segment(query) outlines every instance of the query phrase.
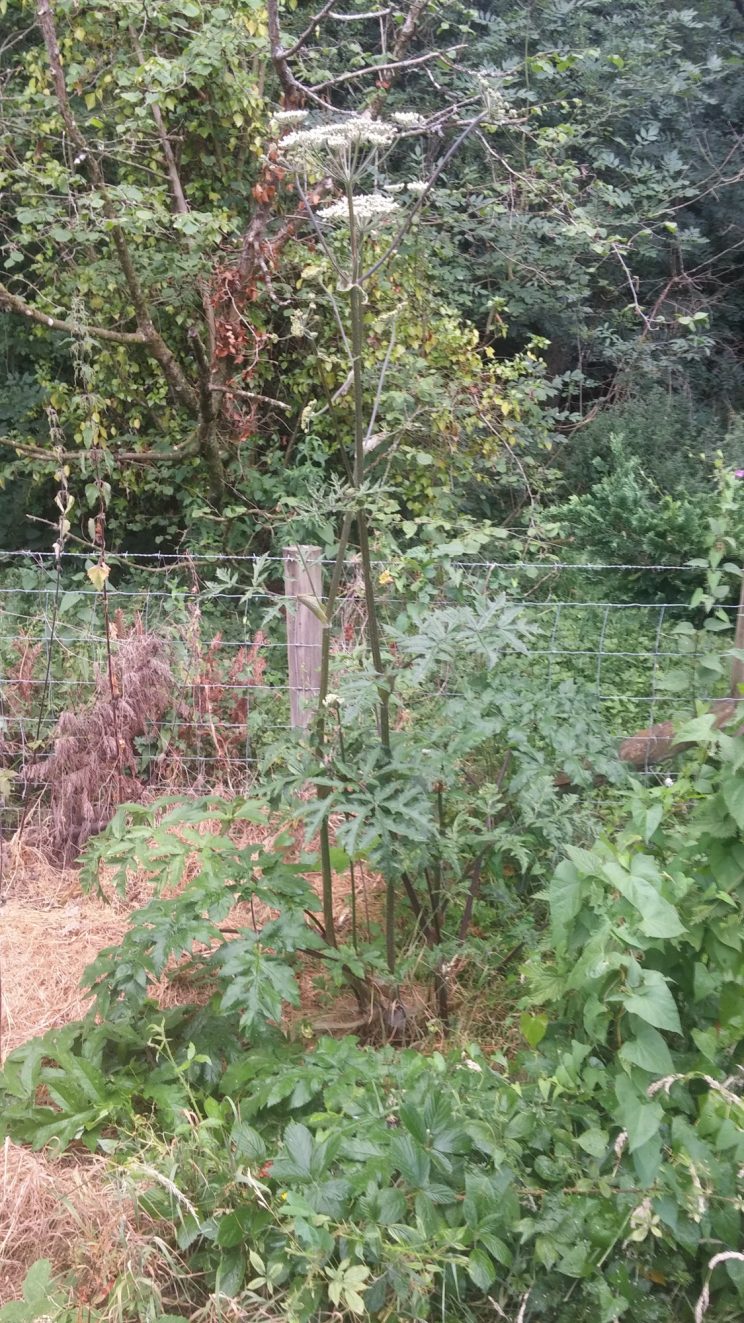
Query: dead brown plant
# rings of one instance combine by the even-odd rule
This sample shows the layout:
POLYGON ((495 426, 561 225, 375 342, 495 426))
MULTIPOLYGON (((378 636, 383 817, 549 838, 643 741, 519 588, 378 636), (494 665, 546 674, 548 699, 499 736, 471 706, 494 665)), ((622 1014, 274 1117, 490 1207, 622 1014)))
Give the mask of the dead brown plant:
POLYGON ((89 837, 103 828, 121 803, 140 798, 144 788, 138 774, 136 739, 154 730, 172 702, 173 680, 165 645, 157 636, 140 630, 113 642, 107 665, 96 672, 93 700, 83 711, 62 711, 54 728, 52 752, 26 768, 26 781, 48 787, 51 813, 47 842, 51 854, 64 864, 76 858, 89 837))
POLYGON ((160 782, 178 785, 193 784, 193 776, 189 776, 189 767, 193 760, 204 756, 205 743, 209 750, 209 785, 223 780, 229 788, 234 786, 236 765, 240 770, 240 780, 244 778, 246 740, 251 694, 263 686, 266 664, 266 635, 259 629, 250 643, 241 644, 229 654, 221 632, 215 633, 205 648, 202 640, 200 607, 195 603, 183 638, 189 653, 188 677, 183 696, 176 705, 177 724, 168 748, 157 764, 160 782))

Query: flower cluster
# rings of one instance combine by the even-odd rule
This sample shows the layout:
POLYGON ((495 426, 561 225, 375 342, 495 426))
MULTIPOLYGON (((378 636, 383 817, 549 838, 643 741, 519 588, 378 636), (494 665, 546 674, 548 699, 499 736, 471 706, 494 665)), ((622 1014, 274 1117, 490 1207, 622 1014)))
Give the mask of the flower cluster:
POLYGON ((297 109, 276 111, 272 117, 272 121, 273 125, 277 131, 292 129, 301 124, 305 121, 309 113, 307 110, 297 109))
POLYGON ((322 124, 288 133, 281 141, 281 148, 288 161, 294 166, 313 166, 331 153, 344 151, 356 146, 384 148, 394 140, 396 130, 394 126, 364 115, 350 117, 344 121, 322 124))
MULTIPOLYGON (((399 209, 395 200, 379 192, 369 193, 353 197, 354 218, 357 225, 365 229, 375 222, 388 217, 399 209)), ((348 207, 346 199, 341 199, 318 210, 317 215, 322 222, 348 222, 348 207)))
POLYGON ((484 106, 488 111, 492 122, 503 122, 517 117, 517 111, 507 100, 502 91, 495 83, 492 75, 482 72, 475 75, 480 85, 484 106))
POLYGON ((401 112, 392 113, 391 119, 399 128, 408 129, 420 128, 426 124, 425 118, 417 112, 401 112))

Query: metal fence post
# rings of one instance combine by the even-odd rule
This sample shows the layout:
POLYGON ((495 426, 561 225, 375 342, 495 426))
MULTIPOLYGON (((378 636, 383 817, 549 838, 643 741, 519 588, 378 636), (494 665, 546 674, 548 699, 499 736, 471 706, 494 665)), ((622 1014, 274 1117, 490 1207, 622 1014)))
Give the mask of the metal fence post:
POLYGON ((320 687, 320 667, 323 625, 321 620, 299 598, 307 598, 322 603, 322 549, 309 544, 286 547, 283 551, 285 591, 287 602, 287 644, 291 721, 292 729, 306 729, 312 719, 314 706, 320 687))

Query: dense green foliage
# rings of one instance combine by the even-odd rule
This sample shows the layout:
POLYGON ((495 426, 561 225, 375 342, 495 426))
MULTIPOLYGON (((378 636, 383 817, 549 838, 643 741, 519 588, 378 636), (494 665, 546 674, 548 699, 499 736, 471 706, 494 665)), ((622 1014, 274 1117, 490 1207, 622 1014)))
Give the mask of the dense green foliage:
MULTIPOLYGON (((513 1312, 528 1294, 534 1319, 678 1320, 689 1316, 714 1253, 738 1244, 740 1216, 736 1174, 744 1157, 736 1061, 744 1029, 741 907, 744 894, 743 740, 713 732, 707 717, 686 733, 701 742, 674 787, 640 787, 608 815, 604 834, 589 848, 569 847, 545 891, 550 920, 522 991, 524 1049, 510 1059, 471 1043, 460 1055, 359 1047, 353 1040, 321 1040, 309 1053, 273 1029, 283 1000, 296 998, 293 968, 299 952, 324 945, 301 911, 311 894, 277 839, 274 852, 236 845, 229 832, 243 821, 260 821, 261 807, 249 801, 198 804, 172 811, 156 829, 121 812, 91 859, 147 863, 169 887, 178 886, 187 857, 198 848, 199 870, 183 888, 135 913, 124 944, 101 957, 88 973, 104 1016, 54 1032, 10 1055, 3 1074, 5 1132, 38 1145, 79 1140, 114 1152, 124 1179, 139 1186, 142 1206, 166 1221, 195 1275, 187 1294, 194 1307, 212 1288, 285 1318, 324 1318, 328 1303, 386 1318, 475 1317, 488 1295, 513 1312), (146 994, 172 954, 189 956, 191 988, 208 979, 214 990, 208 1002, 161 1013, 146 994), (219 922, 246 896, 283 901, 281 918, 224 935, 219 922), (207 815, 221 825, 217 836, 193 831, 207 815)), ((127 1317, 156 1319, 179 1305, 178 1290, 151 1283, 126 1299, 127 1317)), ((732 1320, 741 1314, 738 1263, 716 1271, 711 1317, 732 1320)), ((477 906, 495 956, 509 942, 485 893, 477 906)), ((363 946, 326 951, 331 980, 343 962, 361 972, 367 953, 363 946)))
MULTIPOLYGON (((452 2, 395 16, 381 52, 378 20, 308 22, 306 5, 276 17, 289 59, 272 58, 265 11, 251 4, 140 3, 55 4, 61 80, 50 67, 48 26, 34 27, 31 0, 8 0, 3 14, 2 332, 5 545, 33 540, 17 508, 50 520, 54 445, 71 457, 72 533, 88 542, 88 506, 98 509, 96 482, 113 476, 108 535, 121 547, 166 546, 185 531, 201 547, 260 548, 288 503, 344 472, 339 443, 352 425, 347 361, 326 293, 333 283, 328 254, 285 167, 276 104, 309 106, 312 123, 323 124, 332 111, 408 115, 372 186, 420 186, 447 159, 393 266, 367 287, 368 376, 384 356, 392 317, 397 334, 376 418, 396 479, 393 509, 458 521, 463 511, 540 530, 593 552, 598 535, 587 512, 574 535, 571 509, 557 526, 543 513, 577 491, 622 511, 625 498, 644 511, 627 549, 640 559, 684 559, 696 546, 716 450, 736 461, 741 442, 735 419, 741 404, 741 55, 744 20, 735 0, 711 0, 696 7, 583 0, 473 11, 452 2), (641 526, 660 496, 671 505, 654 535, 641 526), (387 58, 400 64, 374 86, 374 70, 387 58)), ((304 533, 323 540, 323 522, 314 519, 304 533)))
POLYGON ((151 898, 131 908, 125 935, 86 970, 90 1013, 11 1052, 0 1075, 0 1137, 42 1149, 99 1152, 135 1207, 148 1264, 129 1256, 92 1302, 76 1277, 40 1259, 0 1319, 141 1323, 378 1318, 382 1323, 503 1318, 519 1323, 735 1323, 744 1313, 741 1174, 744 1169, 744 741, 740 713, 744 650, 730 646, 744 535, 741 225, 744 11, 739 1, 567 0, 475 10, 452 0, 379 10, 238 0, 0 0, 2 543, 55 546, 56 562, 2 568, 14 626, 0 648, 19 725, 57 701, 55 739, 11 747, 3 708, 3 795, 15 766, 48 789, 56 857, 69 861, 86 841, 82 884, 124 901, 132 867, 150 878, 151 898), (305 734, 287 734, 283 663, 262 650, 283 609, 276 568, 258 556, 247 587, 231 555, 275 551, 291 542, 317 542, 329 558, 323 600, 303 599, 322 627, 317 704, 305 734), (660 694, 668 716, 663 772, 618 758, 617 739, 660 694), (186 793, 205 766, 182 711, 191 684, 215 747, 209 795, 186 793), (261 777, 250 797, 231 790, 232 741, 250 737, 261 777), (116 553, 179 547, 183 563, 137 569, 116 553), (176 791, 167 802, 134 803, 154 766, 176 791), (356 576, 357 625, 338 619, 349 566, 356 576), (145 630, 136 598, 151 573, 161 575, 145 630), (187 553, 221 554, 205 584, 187 553), (48 694, 55 684, 85 691, 74 710, 48 694), (610 561, 607 576, 581 580, 582 562, 610 561), (101 665, 76 645, 98 631, 101 665), (344 1011, 340 1025, 317 1021, 319 1004, 344 1011), (41 585, 47 614, 26 625, 41 585))

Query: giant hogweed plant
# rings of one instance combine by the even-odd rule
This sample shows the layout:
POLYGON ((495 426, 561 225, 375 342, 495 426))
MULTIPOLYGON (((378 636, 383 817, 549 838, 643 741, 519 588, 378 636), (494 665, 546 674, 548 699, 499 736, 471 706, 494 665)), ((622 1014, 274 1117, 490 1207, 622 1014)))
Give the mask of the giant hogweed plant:
MULTIPOLYGON (((407 185, 417 200, 402 207, 399 194, 379 189, 386 158, 395 143, 394 127, 362 118, 305 128, 303 112, 292 111, 290 129, 278 147, 306 202, 314 179, 324 175, 337 186, 338 199, 309 212, 320 248, 335 275, 336 290, 326 289, 349 360, 348 388, 353 398, 353 438, 346 464, 350 492, 337 506, 341 527, 325 602, 306 602, 323 623, 319 696, 310 746, 281 792, 310 781, 318 792, 315 806, 304 813, 309 834, 318 833, 323 884, 323 937, 336 948, 330 816, 342 815, 335 834, 353 863, 363 855, 385 878, 384 932, 389 998, 381 1016, 388 1031, 400 1015, 398 903, 402 895, 428 948, 437 950, 433 973, 440 1017, 448 1019, 447 983, 442 973, 447 939, 466 937, 474 904, 493 859, 506 849, 508 809, 502 801, 505 779, 513 780, 511 743, 519 747, 521 736, 505 728, 504 711, 493 711, 495 694, 486 697, 488 672, 509 652, 524 652, 530 631, 518 610, 503 597, 466 601, 431 612, 416 621, 416 630, 397 635, 383 629, 377 580, 371 554, 371 524, 397 442, 395 431, 381 431, 378 414, 396 338, 396 317, 391 314, 388 346, 375 382, 369 382, 365 338, 366 294, 378 272, 394 265, 400 245, 458 140, 427 182, 407 185), (358 545, 364 591, 367 654, 347 677, 332 675, 331 646, 334 616, 350 538, 358 545), (455 703, 436 703, 427 715, 424 739, 409 738, 405 700, 425 698, 427 687, 447 691, 455 703), (471 804, 448 790, 460 783, 469 762, 471 804), (350 692, 354 729, 347 727, 343 706, 350 692), (493 765, 485 772, 475 764, 485 749, 493 765), (453 929, 451 900, 458 900, 461 914, 453 929), (445 751, 453 729, 461 732, 448 756, 445 751), (395 226, 392 238, 380 238, 380 226, 395 226)), ((346 967, 363 1011, 372 1006, 367 980, 346 967)), ((473 116, 460 137, 505 111, 500 102, 473 116)), ((398 116, 399 126, 414 134, 421 123, 415 115, 398 116)), ((352 875, 353 943, 357 945, 352 875)), ((374 1005, 381 1007, 379 986, 374 1005)))
POLYGON ((397 437, 378 432, 380 404, 395 342, 396 318, 390 318, 388 350, 377 373, 369 373, 365 340, 365 291, 381 267, 394 264, 399 246, 431 181, 399 203, 397 194, 357 191, 383 171, 386 153, 401 149, 399 128, 362 117, 306 128, 302 111, 278 117, 280 151, 307 203, 317 240, 337 284, 326 291, 348 359, 354 426, 346 488, 329 493, 328 507, 341 525, 326 598, 304 602, 323 622, 320 692, 308 742, 284 749, 263 791, 276 809, 291 801, 293 814, 304 818, 309 839, 317 834, 322 885, 322 923, 313 913, 313 896, 298 873, 296 895, 285 884, 292 871, 280 842, 274 852, 238 848, 229 832, 262 806, 238 800, 228 807, 212 800, 171 811, 158 826, 139 811, 117 815, 108 832, 91 846, 89 861, 137 862, 171 887, 181 877, 189 852, 199 857, 198 873, 178 895, 158 896, 136 916, 121 950, 102 957, 93 978, 99 1012, 110 1018, 137 1013, 172 960, 192 959, 203 982, 215 977, 222 990, 212 1008, 224 1015, 240 1004, 238 1035, 256 1036, 297 994, 291 968, 299 952, 323 959, 331 975, 349 982, 364 1012, 384 1035, 409 1033, 399 987, 423 947, 441 1021, 449 1020, 449 966, 468 938, 477 904, 503 891, 506 866, 528 881, 538 864, 551 860, 567 833, 581 833, 585 814, 555 788, 555 773, 566 772, 574 786, 588 785, 597 770, 612 779, 618 774, 599 725, 570 683, 547 696, 530 679, 523 663, 533 635, 521 611, 502 594, 488 598, 462 583, 453 567, 439 572, 451 584, 440 606, 409 594, 406 618, 383 630, 385 575, 376 574, 370 547, 370 521, 385 502, 386 466, 397 437), (331 653, 335 614, 351 537, 356 538, 364 587, 366 650, 341 664, 331 653), (385 879, 384 955, 376 941, 361 943, 356 911, 356 866, 370 863, 385 879), (272 886, 282 915, 254 930, 244 922, 230 943, 221 924, 237 903, 271 905, 272 886), (352 941, 341 943, 334 915, 334 864, 351 871, 352 941), (339 199, 315 209, 309 195, 319 173, 335 184, 339 199), (210 818, 219 825, 217 837, 193 829, 210 818), (310 783, 317 793, 310 803, 297 792, 310 783), (249 994, 243 974, 249 966, 254 985, 249 994), (379 228, 393 224, 398 228, 389 240, 379 228))

